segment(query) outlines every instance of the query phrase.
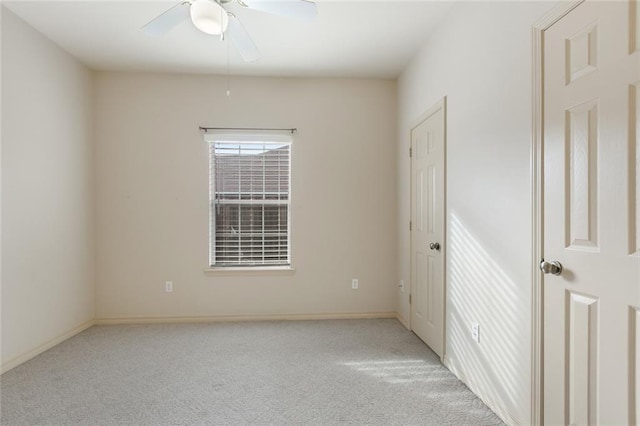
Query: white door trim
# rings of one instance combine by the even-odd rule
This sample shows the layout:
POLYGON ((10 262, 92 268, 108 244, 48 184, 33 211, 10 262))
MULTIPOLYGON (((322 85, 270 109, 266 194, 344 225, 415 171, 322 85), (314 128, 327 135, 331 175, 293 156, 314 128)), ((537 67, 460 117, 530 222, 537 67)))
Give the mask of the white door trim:
MULTIPOLYGON (((447 97, 444 96, 413 121, 409 127, 409 139, 410 148, 412 148, 411 135, 412 131, 436 112, 442 108, 443 114, 444 125, 443 134, 444 163, 443 184, 443 195, 444 217, 442 244, 446 246, 447 236, 447 219, 448 215, 447 194, 447 97)), ((444 362, 446 355, 447 329, 446 324, 447 300, 447 251, 443 249, 443 263, 442 278, 444 285, 443 297, 445 298, 443 309, 443 330, 442 362, 444 362)), ((409 290, 410 295, 414 292, 415 284, 413 274, 413 253, 410 253, 410 270, 409 290)), ((410 303, 409 308, 408 329, 412 331, 413 303, 410 303)), ((412 213, 413 209, 413 202, 412 195, 410 195, 410 220, 413 221, 412 213)), ((409 241, 410 252, 413 247, 413 232, 410 230, 409 241)), ((410 194, 413 194, 413 181, 410 177, 410 194)), ((410 171, 409 175, 412 176, 412 169, 413 165, 410 158, 410 171)))
POLYGON ((532 237, 531 260, 532 290, 532 302, 531 309, 532 315, 531 400, 531 425, 542 425, 544 417, 543 394, 543 374, 544 370, 543 359, 543 309, 542 274, 538 267, 539 262, 543 257, 543 167, 544 142, 543 137, 544 125, 543 120, 544 58, 544 32, 578 6, 586 0, 561 1, 548 13, 532 25, 532 112, 531 163, 532 237))

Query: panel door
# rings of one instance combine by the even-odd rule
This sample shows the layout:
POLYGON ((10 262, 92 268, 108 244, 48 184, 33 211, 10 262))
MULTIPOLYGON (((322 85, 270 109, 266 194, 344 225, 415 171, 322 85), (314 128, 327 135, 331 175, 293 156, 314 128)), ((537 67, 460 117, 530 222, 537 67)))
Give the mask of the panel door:
POLYGON ((620 425, 637 423, 639 358, 640 278, 639 168, 638 145, 640 64, 636 5, 625 1, 603 2, 585 1, 544 33, 544 59, 544 256, 547 261, 558 261, 565 267, 559 275, 544 274, 544 424, 597 424, 620 425))
POLYGON ((444 180, 445 150, 445 113, 443 100, 431 109, 424 121, 411 130, 412 159, 411 163, 412 193, 412 221, 411 246, 412 263, 411 296, 412 300, 411 311, 411 326, 413 331, 435 352, 442 358, 444 351, 444 317, 445 295, 444 262, 445 243, 444 238, 444 221, 445 209, 444 196, 445 184, 444 180))

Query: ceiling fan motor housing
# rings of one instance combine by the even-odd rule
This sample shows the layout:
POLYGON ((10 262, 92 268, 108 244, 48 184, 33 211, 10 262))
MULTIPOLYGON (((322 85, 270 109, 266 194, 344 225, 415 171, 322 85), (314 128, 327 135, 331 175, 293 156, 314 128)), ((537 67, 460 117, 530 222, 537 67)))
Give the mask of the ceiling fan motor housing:
POLYGON ((191 3, 190 12, 192 22, 199 30, 207 34, 214 35, 219 35, 225 32, 229 22, 229 18, 227 12, 221 5, 214 1, 206 0, 196 0, 191 3))

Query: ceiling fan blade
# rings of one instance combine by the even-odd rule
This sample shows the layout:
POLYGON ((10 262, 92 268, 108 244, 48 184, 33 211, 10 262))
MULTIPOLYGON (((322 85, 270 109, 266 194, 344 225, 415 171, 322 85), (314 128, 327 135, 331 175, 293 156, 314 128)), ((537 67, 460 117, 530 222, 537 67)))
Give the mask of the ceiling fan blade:
POLYGON ((190 6, 189 2, 180 2, 157 17, 145 25, 141 28, 146 34, 157 36, 164 35, 177 25, 188 18, 190 14, 190 6))
POLYGON ((252 62, 261 58, 260 52, 248 33, 238 19, 234 16, 230 15, 227 29, 225 33, 236 48, 242 57, 246 62, 252 62))
POLYGON ((281 16, 290 17, 306 21, 311 21, 316 17, 317 13, 316 2, 305 0, 241 0, 249 8, 281 16))

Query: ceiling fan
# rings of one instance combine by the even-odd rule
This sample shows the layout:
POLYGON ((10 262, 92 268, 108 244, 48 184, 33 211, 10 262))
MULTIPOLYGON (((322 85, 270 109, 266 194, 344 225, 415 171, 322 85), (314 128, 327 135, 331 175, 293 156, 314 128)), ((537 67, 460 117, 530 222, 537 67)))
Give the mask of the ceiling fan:
POLYGON ((302 20, 309 21, 315 18, 317 11, 315 2, 308 0, 184 0, 172 7, 142 27, 143 32, 152 35, 163 35, 182 22, 190 17, 194 26, 201 31, 210 35, 218 35, 222 38, 227 36, 237 49, 244 60, 248 62, 255 61, 261 57, 260 52, 248 33, 235 15, 227 10, 225 6, 232 1, 236 1, 240 6, 276 15, 296 18, 302 20))

